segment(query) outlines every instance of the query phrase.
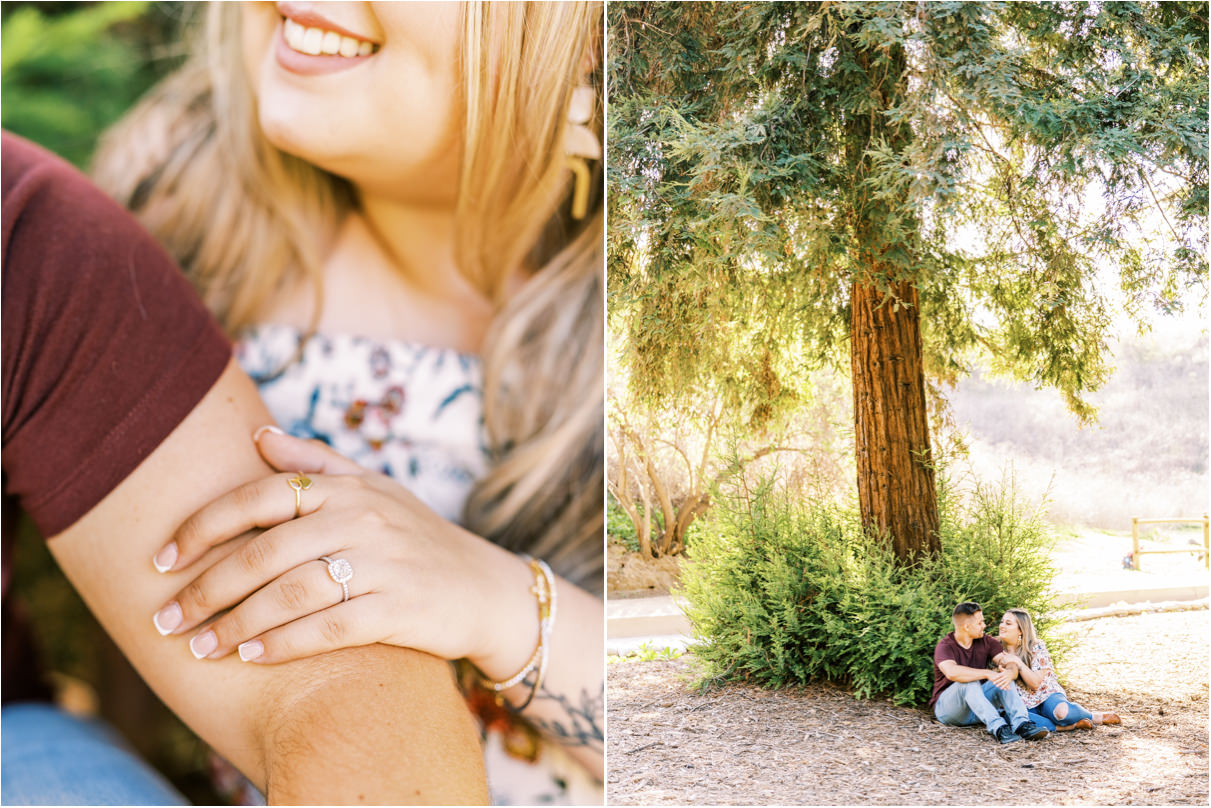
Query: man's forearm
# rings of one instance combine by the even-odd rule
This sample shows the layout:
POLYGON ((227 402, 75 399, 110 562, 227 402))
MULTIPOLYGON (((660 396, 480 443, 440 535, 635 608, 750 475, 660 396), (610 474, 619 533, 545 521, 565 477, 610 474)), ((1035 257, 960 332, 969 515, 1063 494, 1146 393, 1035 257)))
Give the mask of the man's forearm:
POLYGON ((431 656, 406 649, 377 645, 332 652, 311 661, 317 664, 305 678, 266 707, 261 738, 265 757, 266 795, 272 804, 486 804, 489 799, 477 729, 457 690, 448 664, 431 656))
MULTIPOLYGON (((49 541, 49 549, 89 607, 152 689, 189 727, 278 802, 330 803, 361 800, 387 803, 476 799, 485 792, 477 736, 445 663, 414 651, 368 646, 272 666, 241 662, 234 654, 219 660, 195 659, 188 646, 189 632, 160 637, 151 616, 189 580, 183 573, 158 573, 152 565, 152 556, 194 510, 235 486, 269 472, 250 441, 255 428, 270 421, 250 381, 233 364, 198 406, 144 462, 84 517, 49 541), (455 787, 478 780, 469 792, 439 795, 431 779, 440 775, 455 787), (441 760, 446 769, 413 770, 413 765, 427 766, 430 760, 441 760)), ((211 551, 216 557, 232 550, 226 545, 211 551)))
POLYGON ((945 674, 951 681, 963 683, 988 679, 994 672, 987 669, 979 669, 957 665, 950 669, 950 672, 945 674))

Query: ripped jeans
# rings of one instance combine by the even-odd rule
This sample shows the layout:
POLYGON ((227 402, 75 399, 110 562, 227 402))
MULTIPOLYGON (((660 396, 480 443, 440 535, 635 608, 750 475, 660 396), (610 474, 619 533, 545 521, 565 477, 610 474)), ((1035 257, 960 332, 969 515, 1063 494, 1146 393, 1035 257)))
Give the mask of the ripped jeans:
POLYGON ((1031 721, 1053 732, 1059 727, 1067 727, 1083 719, 1092 719, 1092 714, 1084 708, 1077 704, 1067 700, 1066 694, 1061 692, 1052 694, 1040 704, 1028 709, 1031 721), (1067 714, 1061 719, 1056 718, 1055 711, 1061 704, 1068 704, 1067 714))

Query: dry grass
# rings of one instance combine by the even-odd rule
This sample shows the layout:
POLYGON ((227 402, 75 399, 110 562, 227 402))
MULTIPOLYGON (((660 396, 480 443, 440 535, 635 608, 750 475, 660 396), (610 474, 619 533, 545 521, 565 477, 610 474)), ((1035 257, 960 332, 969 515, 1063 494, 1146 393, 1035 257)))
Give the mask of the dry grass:
POLYGON ((1090 709, 1115 709, 1123 715, 1123 726, 1058 734, 1045 740, 1000 746, 981 730, 941 727, 925 710, 897 707, 885 701, 856 701, 842 689, 822 684, 775 692, 732 685, 703 695, 689 689, 687 660, 612 664, 608 672, 608 801, 616 805, 645 804, 1208 804, 1208 611, 1197 611, 1102 619, 1069 625, 1079 644, 1066 665, 1069 696, 1090 709))

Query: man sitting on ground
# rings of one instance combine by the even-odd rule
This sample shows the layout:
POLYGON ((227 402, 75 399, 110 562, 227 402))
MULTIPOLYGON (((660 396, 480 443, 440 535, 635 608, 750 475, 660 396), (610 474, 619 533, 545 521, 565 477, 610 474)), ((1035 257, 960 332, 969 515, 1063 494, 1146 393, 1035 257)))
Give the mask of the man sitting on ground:
POLYGON ((1005 744, 1025 738, 1033 740, 1045 738, 1049 732, 1029 720, 1027 710, 1012 683, 1014 673, 989 668, 990 661, 1005 666, 1014 661, 997 639, 984 633, 985 623, 980 605, 973 602, 964 602, 957 605, 952 614, 954 631, 944 636, 936 645, 933 660, 934 684, 929 704, 940 723, 955 726, 967 726, 982 723, 997 740, 1005 744))

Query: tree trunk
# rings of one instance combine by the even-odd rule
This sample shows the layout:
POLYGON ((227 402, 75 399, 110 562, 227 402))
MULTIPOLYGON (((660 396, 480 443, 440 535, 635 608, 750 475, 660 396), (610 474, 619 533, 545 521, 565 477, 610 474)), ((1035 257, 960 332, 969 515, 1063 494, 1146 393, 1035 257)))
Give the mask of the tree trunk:
POLYGON ((937 503, 927 418, 918 292, 909 282, 892 286, 894 297, 884 300, 884 295, 873 285, 854 283, 851 298, 851 355, 855 418, 855 442, 860 510, 865 528, 889 533, 897 559, 905 563, 940 551, 937 503))

